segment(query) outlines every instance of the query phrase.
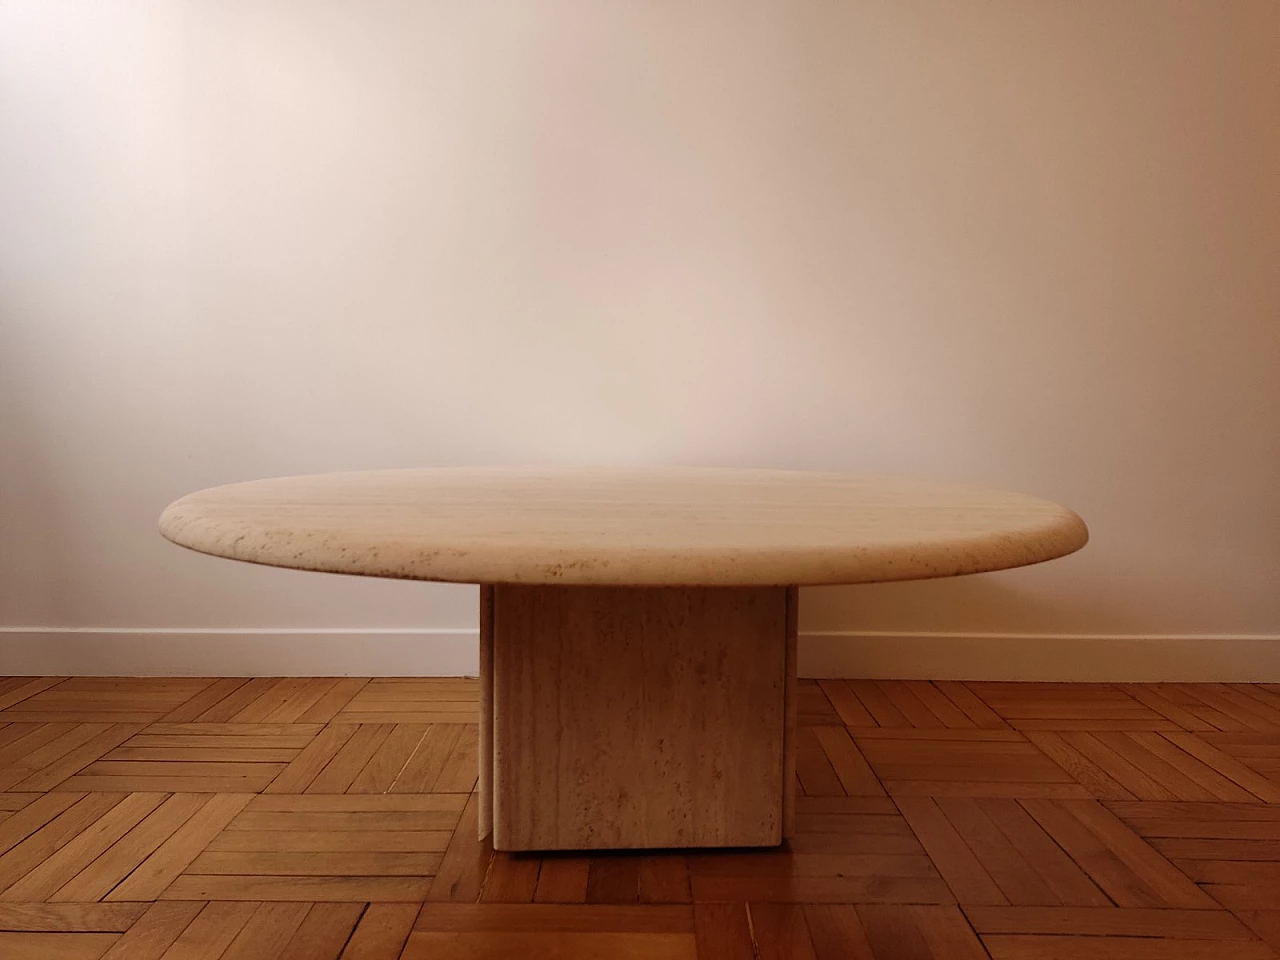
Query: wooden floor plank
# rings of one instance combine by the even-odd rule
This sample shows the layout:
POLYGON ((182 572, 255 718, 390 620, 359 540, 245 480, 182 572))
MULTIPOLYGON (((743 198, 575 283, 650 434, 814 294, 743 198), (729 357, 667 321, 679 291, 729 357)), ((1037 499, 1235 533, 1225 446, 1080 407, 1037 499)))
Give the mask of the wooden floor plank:
POLYGON ((350 793, 382 794, 389 792, 404 767, 416 751, 431 726, 425 724, 397 724, 386 739, 354 779, 349 788, 350 793))
POLYGON ((1251 729, 1268 732, 1280 730, 1280 712, 1254 698, 1243 696, 1226 685, 1218 683, 1199 683, 1192 685, 1186 685, 1195 697, 1251 729))
POLYGON ((303 793, 358 731, 358 726, 342 724, 325 727, 314 738, 262 792, 267 794, 278 793, 303 793))
MULTIPOLYGON (((638 899, 640 903, 657 904, 691 903, 690 874, 688 856, 677 854, 654 854, 641 856, 638 871, 638 899)), ((546 860, 542 870, 546 869, 546 860)))
POLYGON ((694 916, 696 949, 699 957, 718 958, 725 960, 755 960, 756 955, 751 932, 746 903, 707 903, 694 905, 694 916))
POLYGON ((311 743, 319 729, 306 725, 283 726, 279 725, 251 725, 246 733, 224 732, 230 730, 245 730, 245 725, 209 725, 201 724, 167 725, 153 724, 148 726, 147 731, 129 739, 121 749, 132 748, 171 749, 193 748, 211 751, 245 749, 289 750, 295 754, 311 743), (190 731, 194 728, 201 732, 173 733, 156 733, 158 729, 170 730, 179 729, 190 731), (284 731, 269 734, 263 730, 284 731))
POLYGON ((147 794, 135 793, 124 798, 55 853, 48 856, 36 867, 3 891, 0 899, 9 902, 36 902, 48 899, 78 875, 155 810, 167 797, 163 794, 147 794))
POLYGON ((248 678, 221 678, 211 683, 184 702, 176 706, 162 717, 163 721, 178 722, 192 721, 221 702, 249 682, 248 678))
POLYGON ((325 766, 307 786, 303 792, 317 794, 345 792, 373 756, 392 732, 393 724, 365 723, 359 725, 355 731, 337 751, 325 766))
POLYGON ((938 877, 938 871, 929 857, 922 855, 879 855, 873 854, 730 851, 725 853, 707 853, 691 857, 691 876, 723 878, 772 878, 780 882, 796 877, 938 877))
POLYGON ((149 908, 148 904, 139 903, 115 904, 81 903, 0 903, 0 931, 17 932, 111 932, 122 933, 129 930, 149 908))
POLYGON ((805 919, 816 960, 875 960, 865 929, 855 907, 851 905, 805 905, 801 908, 805 919))
POLYGON ((1149 937, 1154 938, 1232 941, 1252 939, 1251 934, 1237 918, 1224 910, 1128 909, 1085 907, 1019 907, 974 906, 963 908, 973 928, 980 934, 1042 934, 1149 937))
POLYGON ((886 796, 884 789, 864 757, 843 727, 820 726, 813 728, 818 742, 846 795, 851 796, 886 796))
POLYGON ((263 718, 264 722, 292 723, 313 709, 336 689, 342 681, 341 678, 319 678, 305 678, 305 682, 289 697, 263 718))
POLYGON ((348 722, 356 722, 364 724, 375 724, 392 725, 404 723, 419 724, 446 723, 465 725, 477 724, 478 714, 475 709, 448 711, 441 711, 416 705, 411 709, 398 704, 388 704, 399 709, 378 710, 368 709, 353 710, 345 709, 338 714, 339 719, 348 722))
POLYGON ((125 795, 100 793, 85 795, 0 857, 0 890, 8 888, 20 880, 76 838, 123 799, 125 795))
POLYGON ((1086 731, 1090 732, 1139 730, 1156 731, 1177 731, 1181 729, 1174 723, 1163 719, 1070 718, 1066 719, 1048 718, 1044 719, 1031 718, 1027 719, 1013 719, 1009 721, 1012 728, 1023 732, 1040 731, 1086 731))
POLYGON ((1061 903, 1060 898, 1038 873, 1026 856, 999 828, 983 806, 975 798, 946 798, 938 801, 938 806, 984 867, 1011 905, 1056 905, 1061 903))
MULTIPOLYGON (((1127 733, 1129 737, 1146 750, 1166 762, 1191 779, 1210 795, 1205 799, 1233 802, 1253 802, 1256 797, 1211 767, 1180 748, 1164 734, 1138 731, 1127 733)), ((1194 800, 1198 797, 1182 795, 1180 800, 1194 800)))
MULTIPOLYGON (((177 830, 157 848, 125 879, 108 894, 106 899, 116 901, 159 899, 162 893, 203 850, 243 809, 252 797, 247 794, 220 794, 209 799, 177 830)), ((215 896, 194 899, 220 899, 215 896)))
POLYGON ((122 793, 163 791, 193 793, 245 793, 260 790, 270 783, 273 775, 269 773, 249 776, 166 776, 158 777, 142 776, 88 775, 74 776, 65 781, 61 786, 73 790, 118 792, 122 793))
POLYGON ((264 902, 287 901, 344 902, 363 901, 394 902, 422 902, 430 885, 431 877, 349 877, 333 876, 311 877, 276 876, 213 876, 183 874, 171 883, 159 897, 168 900, 218 900, 239 899, 264 902))
POLYGON ((412 929, 420 908, 418 904, 375 903, 370 905, 361 918, 342 954, 342 960, 396 960, 400 955, 412 929))
POLYGON ((910 956, 926 960, 986 960, 986 952, 961 912, 953 906, 908 906, 867 904, 856 907, 874 957, 910 956))
POLYGON ((11 957, 23 960, 99 960, 119 938, 118 934, 106 933, 0 932, 0 957, 11 957))
POLYGON ((449 753, 438 777, 432 787, 433 792, 469 792, 475 789, 477 783, 479 756, 478 723, 467 723, 460 727, 458 739, 449 753))
POLYGON ((706 877, 694 875, 691 880, 692 899, 696 903, 737 902, 753 901, 793 903, 861 903, 946 904, 955 902, 955 897, 942 879, 932 878, 862 877, 851 876, 791 877, 781 884, 774 878, 740 877, 706 877))
POLYGON ((1280 860, 1280 840, 1169 838, 1147 837, 1146 842, 1168 859, 1207 859, 1230 860, 1236 862, 1273 861, 1280 860))
POLYGON ((163 960, 208 960, 220 958, 261 907, 260 903, 248 902, 211 902, 206 904, 196 917, 191 921, 161 956, 163 960))
POLYGON ((1224 953, 1221 942, 1201 940, 1159 940, 1129 937, 994 935, 982 938, 993 960, 1223 960, 1224 956, 1236 960, 1275 960, 1275 954, 1264 944, 1258 941, 1234 943, 1230 953, 1224 953))
POLYGON ((43 794, 37 799, 25 805, 0 825, 0 855, 4 854, 37 830, 54 819, 83 798, 86 794, 70 792, 43 794))
POLYGON ((1010 799, 986 799, 980 802, 991 820, 1047 884, 1057 901, 1065 906, 1084 907, 1100 907, 1109 905, 1109 899, 1080 868, 1034 820, 1018 801, 1010 799))
MULTIPOLYGON (((451 814, 450 827, 461 814, 468 801, 468 794, 446 793, 426 793, 414 795, 368 796, 355 794, 335 795, 262 795, 252 797, 246 807, 244 820, 251 813, 266 813, 317 814, 321 813, 402 814, 451 814)), ((370 822, 377 828, 382 828, 374 821, 370 822)))
POLYGON ((1271 911, 1280 910, 1280 888, 1273 886, 1257 886, 1244 883, 1234 884, 1205 884, 1201 888, 1218 903, 1234 911, 1271 911))
POLYGON ((476 704, 479 698, 479 680, 473 677, 435 677, 425 678, 403 677, 375 678, 368 680, 359 697, 360 701, 394 700, 412 700, 429 703, 436 703, 444 701, 465 701, 476 704))
POLYGON ((434 723, 429 725, 415 752, 399 773, 391 788, 392 793, 423 793, 432 791, 440 781, 446 766, 464 732, 464 726, 459 724, 434 723))
POLYGON ((841 722, 832 702, 828 697, 825 689, 818 681, 810 679, 799 679, 796 686, 797 722, 799 726, 833 725, 841 722))
POLYGON ((1250 886, 1280 887, 1280 862, 1271 861, 1240 862, 1235 860, 1196 858, 1173 861, 1180 871, 1199 884, 1242 884, 1250 886))
POLYGON ((237 714, 278 683, 278 678, 252 678, 215 703, 211 704, 199 715, 190 719, 200 722, 234 722, 237 714))
POLYGON ((306 915, 277 960, 338 960, 366 906, 361 903, 325 903, 311 905, 306 915))
POLYGON ((277 960, 290 943, 312 905, 308 903, 273 903, 261 905, 221 955, 218 960, 277 960))
MULTIPOLYGON (((1065 745, 1080 755, 1114 782, 1119 784, 1134 798, 1144 800, 1210 799, 1198 797, 1182 798, 1159 782, 1103 738, 1117 731, 1063 731, 1057 734, 1065 745)), ((1119 796, 1109 796, 1104 799, 1127 799, 1119 796)))
POLYGON ((43 723, 21 723, 0 721, 0 767, 5 767, 23 758, 38 745, 46 743, 76 726, 70 723, 61 723, 54 725, 43 723))
POLYGON ((434 876, 443 854, 412 851, 350 851, 334 852, 258 850, 254 851, 211 852, 207 850, 193 861, 186 872, 205 875, 328 876, 434 876))
POLYGON ((309 722, 328 723, 334 720, 338 714, 370 681, 365 678, 340 678, 337 683, 299 717, 298 722, 309 722))
POLYGON ((549 931, 594 932, 691 933, 694 928, 694 912, 692 906, 658 905, 515 904, 502 903, 494 904, 430 902, 424 905, 416 923, 416 929, 435 932, 476 932, 481 931, 526 932, 549 931))
POLYGON ((5 690, 0 691, 0 711, 5 711, 64 681, 67 678, 53 677, 51 678, 12 678, 15 682, 5 690))
MULTIPOLYGON (((68 780, 75 779, 74 775, 88 767, 106 753, 117 747, 144 728, 145 724, 133 722, 118 722, 107 726, 88 740, 41 769, 34 772, 14 786, 13 790, 46 791, 56 788, 73 790, 82 788, 72 785, 68 780)), ((101 789, 114 790, 119 788, 106 786, 101 789)))
POLYGON ((912 727, 911 723, 892 702, 874 681, 862 680, 847 680, 847 685, 875 721, 876 725, 883 727, 912 727))
POLYGON ((880 680, 875 683, 889 702, 893 704, 912 726, 919 728, 944 728, 948 726, 918 697, 906 681, 880 680))
POLYGON ((1136 818, 1131 821, 1131 826, 1145 837, 1167 837, 1280 841, 1280 823, 1269 820, 1233 820, 1213 821, 1185 820, 1180 818, 1162 819, 1148 819, 1136 818))
POLYGON ((1074 782, 1056 782, 977 779, 973 780, 948 780, 939 781, 915 780, 884 780, 884 785, 890 796, 895 798, 922 797, 1046 798, 1051 799, 1092 799, 1089 788, 1074 782))
POLYGON ((238 712, 233 719, 237 722, 270 722, 277 711, 288 706, 292 700, 301 695, 314 683, 313 678, 295 677, 287 677, 279 680, 275 685, 238 712))
POLYGON ((959 902, 963 904, 1009 904, 1005 894, 932 798, 905 798, 897 801, 903 815, 959 902))
POLYGON ((818 680, 818 686, 824 693, 844 725, 852 727, 877 727, 875 720, 862 704, 845 680, 831 679, 818 680))
POLYGON ((816 728, 808 727, 796 729, 796 773, 801 788, 805 796, 847 796, 846 792, 830 760, 819 741, 816 728))
POLYGON ((674 934, 523 932, 438 933, 416 930, 411 934, 400 960, 480 960, 484 958, 519 958, 523 960, 596 960, 606 957, 622 960, 697 960, 694 934, 674 934))
POLYGON ((427 900, 437 902, 474 903, 479 899, 489 867, 494 855, 490 839, 478 840, 478 797, 473 794, 468 801, 428 893, 427 900))
MULTIPOLYGON (((1204 778, 1201 771, 1217 777, 1214 772, 1189 755, 1179 751, 1158 733, 1150 731, 1111 731, 1095 733, 1094 737, 1171 794, 1173 799, 1184 801, 1210 801, 1221 798, 1200 783, 1204 778)), ((1252 799, 1237 787, 1236 791, 1246 799, 1252 799)), ((1162 799, 1159 797, 1140 797, 1140 799, 1162 799)))
POLYGON ((104 954, 104 960, 159 960, 204 908, 205 904, 152 904, 147 906, 146 913, 104 954))
POLYGON ((1250 683, 1228 683, 1224 686, 1231 690, 1249 697, 1269 706, 1275 710, 1280 710, 1280 695, 1270 691, 1258 684, 1250 683))
POLYGON ((481 901, 487 903, 530 903, 534 900, 540 869, 540 859, 535 855, 511 854, 498 852, 493 854, 480 896, 481 901))
POLYGON ((794 904, 756 903, 747 906, 750 925, 757 960, 818 960, 803 906, 794 904))
POLYGON ((1189 731, 1210 731, 1216 729, 1212 724, 1179 705, 1151 685, 1133 683, 1116 685, 1121 689, 1162 716, 1178 725, 1181 729, 1189 731))
MULTIPOLYGON (((317 735, 326 727, 321 723, 246 723, 198 721, 184 722, 159 721, 148 725, 144 733, 138 736, 247 737, 287 738, 292 746, 305 746, 309 739, 317 735)), ((271 739, 270 743, 279 745, 283 742, 271 739)), ((241 746, 253 744, 249 742, 240 742, 241 746)))
POLYGON ((92 739, 99 734, 110 729, 112 724, 104 723, 47 724, 35 725, 27 735, 13 742, 0 753, 0 790, 10 790, 23 781, 92 739))
POLYGON ((247 810, 236 818, 232 829, 246 831, 431 831, 456 828, 460 813, 450 810, 394 810, 333 811, 300 809, 291 811, 263 811, 247 810))
MULTIPOLYGON (((128 742, 103 756, 103 762, 121 761, 154 763, 159 762, 178 763, 225 764, 230 763, 255 765, 260 764, 274 764, 282 767, 296 758, 299 750, 294 748, 274 748, 267 746, 239 748, 206 745, 181 747, 167 746, 129 746, 128 742)), ((165 771, 152 768, 147 774, 160 774, 165 771)), ((250 767, 252 772, 259 772, 262 767, 250 767)))
POLYGON ((363 852, 444 853, 451 841, 453 830, 422 831, 366 830, 321 830, 317 831, 289 830, 272 831, 228 829, 216 836, 206 848, 206 852, 253 852, 267 850, 280 852, 315 853, 359 853, 363 852))
POLYGON ((1280 784, 1259 774, 1235 758, 1211 745, 1194 734, 1180 731, 1165 734, 1166 738, 1187 753, 1193 756, 1260 799, 1270 803, 1280 803, 1280 784))
POLYGON ((104 960, 160 960, 174 943, 205 908, 205 904, 150 904, 145 914, 105 953, 104 960))
POLYGON ((865 739, 857 744, 875 772, 883 781, 915 781, 936 782, 949 780, 964 782, 1056 783, 1078 787, 1069 774, 1028 742, 976 740, 899 740, 865 739))
POLYGON ((979 729, 1009 729, 1009 724, 977 696, 969 686, 961 681, 934 681, 934 686, 943 693, 974 722, 979 729))
POLYGON ((1280 822, 1280 806, 1268 805, 1256 801, 1249 803, 1201 802, 1116 802, 1105 805, 1123 819, 1139 821, 1160 821, 1172 823, 1183 821, 1199 821, 1207 824, 1255 821, 1266 822, 1280 822))
POLYGON ((1248 928, 1252 932, 1276 951, 1280 952, 1280 910, 1239 910, 1236 915, 1248 928))
MULTIPOLYGON (((1230 717, 1211 707, 1189 690, 1187 684, 1167 683, 1149 685, 1151 690, 1172 702, 1215 729, 1224 731, 1229 730, 1245 730, 1249 728, 1230 717)), ((1187 730, 1195 729, 1188 725, 1187 730)))
MULTIPOLYGON (((578 904, 586 902, 590 865, 589 858, 577 856, 548 856, 543 858, 533 899, 539 903, 555 903, 578 904)), ((688 882, 686 876, 685 887, 688 882)))
POLYGON ((977 729, 978 723, 963 710, 936 683, 928 681, 906 681, 907 686, 930 710, 941 722, 942 727, 956 729, 977 729))
POLYGON ((1120 906, 1210 909, 1216 905, 1189 880, 1112 814, 1095 801, 1055 801, 1028 800, 1022 804, 1042 826, 1120 906))
POLYGON ((631 904, 639 902, 639 878, 640 858, 633 855, 624 854, 591 857, 586 902, 596 904, 631 904))
POLYGON ((798 797, 796 803, 797 813, 808 817, 816 814, 833 815, 882 816, 897 817, 900 813, 894 801, 885 796, 876 797, 798 797))

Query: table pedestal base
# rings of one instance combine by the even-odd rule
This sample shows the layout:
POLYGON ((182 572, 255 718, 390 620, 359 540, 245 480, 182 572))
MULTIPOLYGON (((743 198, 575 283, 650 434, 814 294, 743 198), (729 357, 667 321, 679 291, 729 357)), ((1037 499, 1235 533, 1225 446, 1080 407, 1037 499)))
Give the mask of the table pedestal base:
POLYGON ((577 850, 778 845, 789 830, 794 794, 795 588, 655 588, 498 585, 481 589, 481 718, 480 829, 499 850, 577 850))

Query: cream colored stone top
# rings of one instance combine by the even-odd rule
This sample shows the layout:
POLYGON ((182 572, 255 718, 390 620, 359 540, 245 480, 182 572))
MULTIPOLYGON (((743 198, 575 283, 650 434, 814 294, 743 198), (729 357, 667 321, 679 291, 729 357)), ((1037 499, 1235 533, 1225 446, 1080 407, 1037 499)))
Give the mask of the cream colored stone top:
POLYGON ((509 468, 442 468, 283 477, 200 490, 169 505, 159 523, 165 537, 199 552, 273 566, 415 580, 523 584, 739 585, 836 584, 921 579, 1023 566, 1075 552, 1089 539, 1083 521, 1067 508, 1022 494, 901 480, 767 470, 513 470, 509 468))
POLYGON ((392 470, 268 479, 208 489, 180 499, 163 511, 160 531, 174 543, 217 556, 284 567, 372 576, 458 582, 601 585, 759 585, 859 583, 950 576, 1026 565, 1069 554, 1087 543, 1087 527, 1077 515, 1054 503, 1015 493, 921 482, 780 471, 696 469, 612 470, 485 469, 392 470))

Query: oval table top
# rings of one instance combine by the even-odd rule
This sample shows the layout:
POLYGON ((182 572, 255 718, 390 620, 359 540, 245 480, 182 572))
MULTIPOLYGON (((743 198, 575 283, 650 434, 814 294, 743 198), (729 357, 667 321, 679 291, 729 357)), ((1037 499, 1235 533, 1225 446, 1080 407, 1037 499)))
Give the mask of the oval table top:
POLYGON ((492 468, 438 468, 342 473, 261 480, 207 489, 177 500, 164 511, 159 525, 166 538, 197 551, 238 560, 315 571, 452 582, 593 585, 749 586, 843 584, 951 576, 1028 565, 1071 553, 1087 543, 1088 529, 1076 514, 1054 503, 1015 493, 914 481, 786 471, 701 469, 559 470, 492 468))

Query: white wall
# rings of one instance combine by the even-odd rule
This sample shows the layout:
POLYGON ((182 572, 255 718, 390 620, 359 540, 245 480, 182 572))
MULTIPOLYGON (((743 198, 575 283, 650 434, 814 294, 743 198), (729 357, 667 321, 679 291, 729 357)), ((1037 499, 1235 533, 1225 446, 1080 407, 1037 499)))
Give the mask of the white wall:
MULTIPOLYGON (((474 627, 472 588, 327 578, 233 564, 179 551, 154 533, 162 505, 195 487, 277 474, 398 465, 582 462, 720 464, 917 474, 1019 489, 1067 502, 1090 521, 1094 540, 1082 554, 1042 567, 947 582, 806 591, 802 630, 813 632, 1205 637, 1280 636, 1280 25, 1274 0, 895 0, 762 2, 337 0, 6 0, 0 17, 0 623, 26 631, 0 647, 0 672, 32 666, 19 658, 68 640, 64 629, 466 631, 474 627)), ((427 647, 402 662, 406 673, 441 667, 427 647)), ((1006 669, 975 647, 975 674, 1006 669)))

